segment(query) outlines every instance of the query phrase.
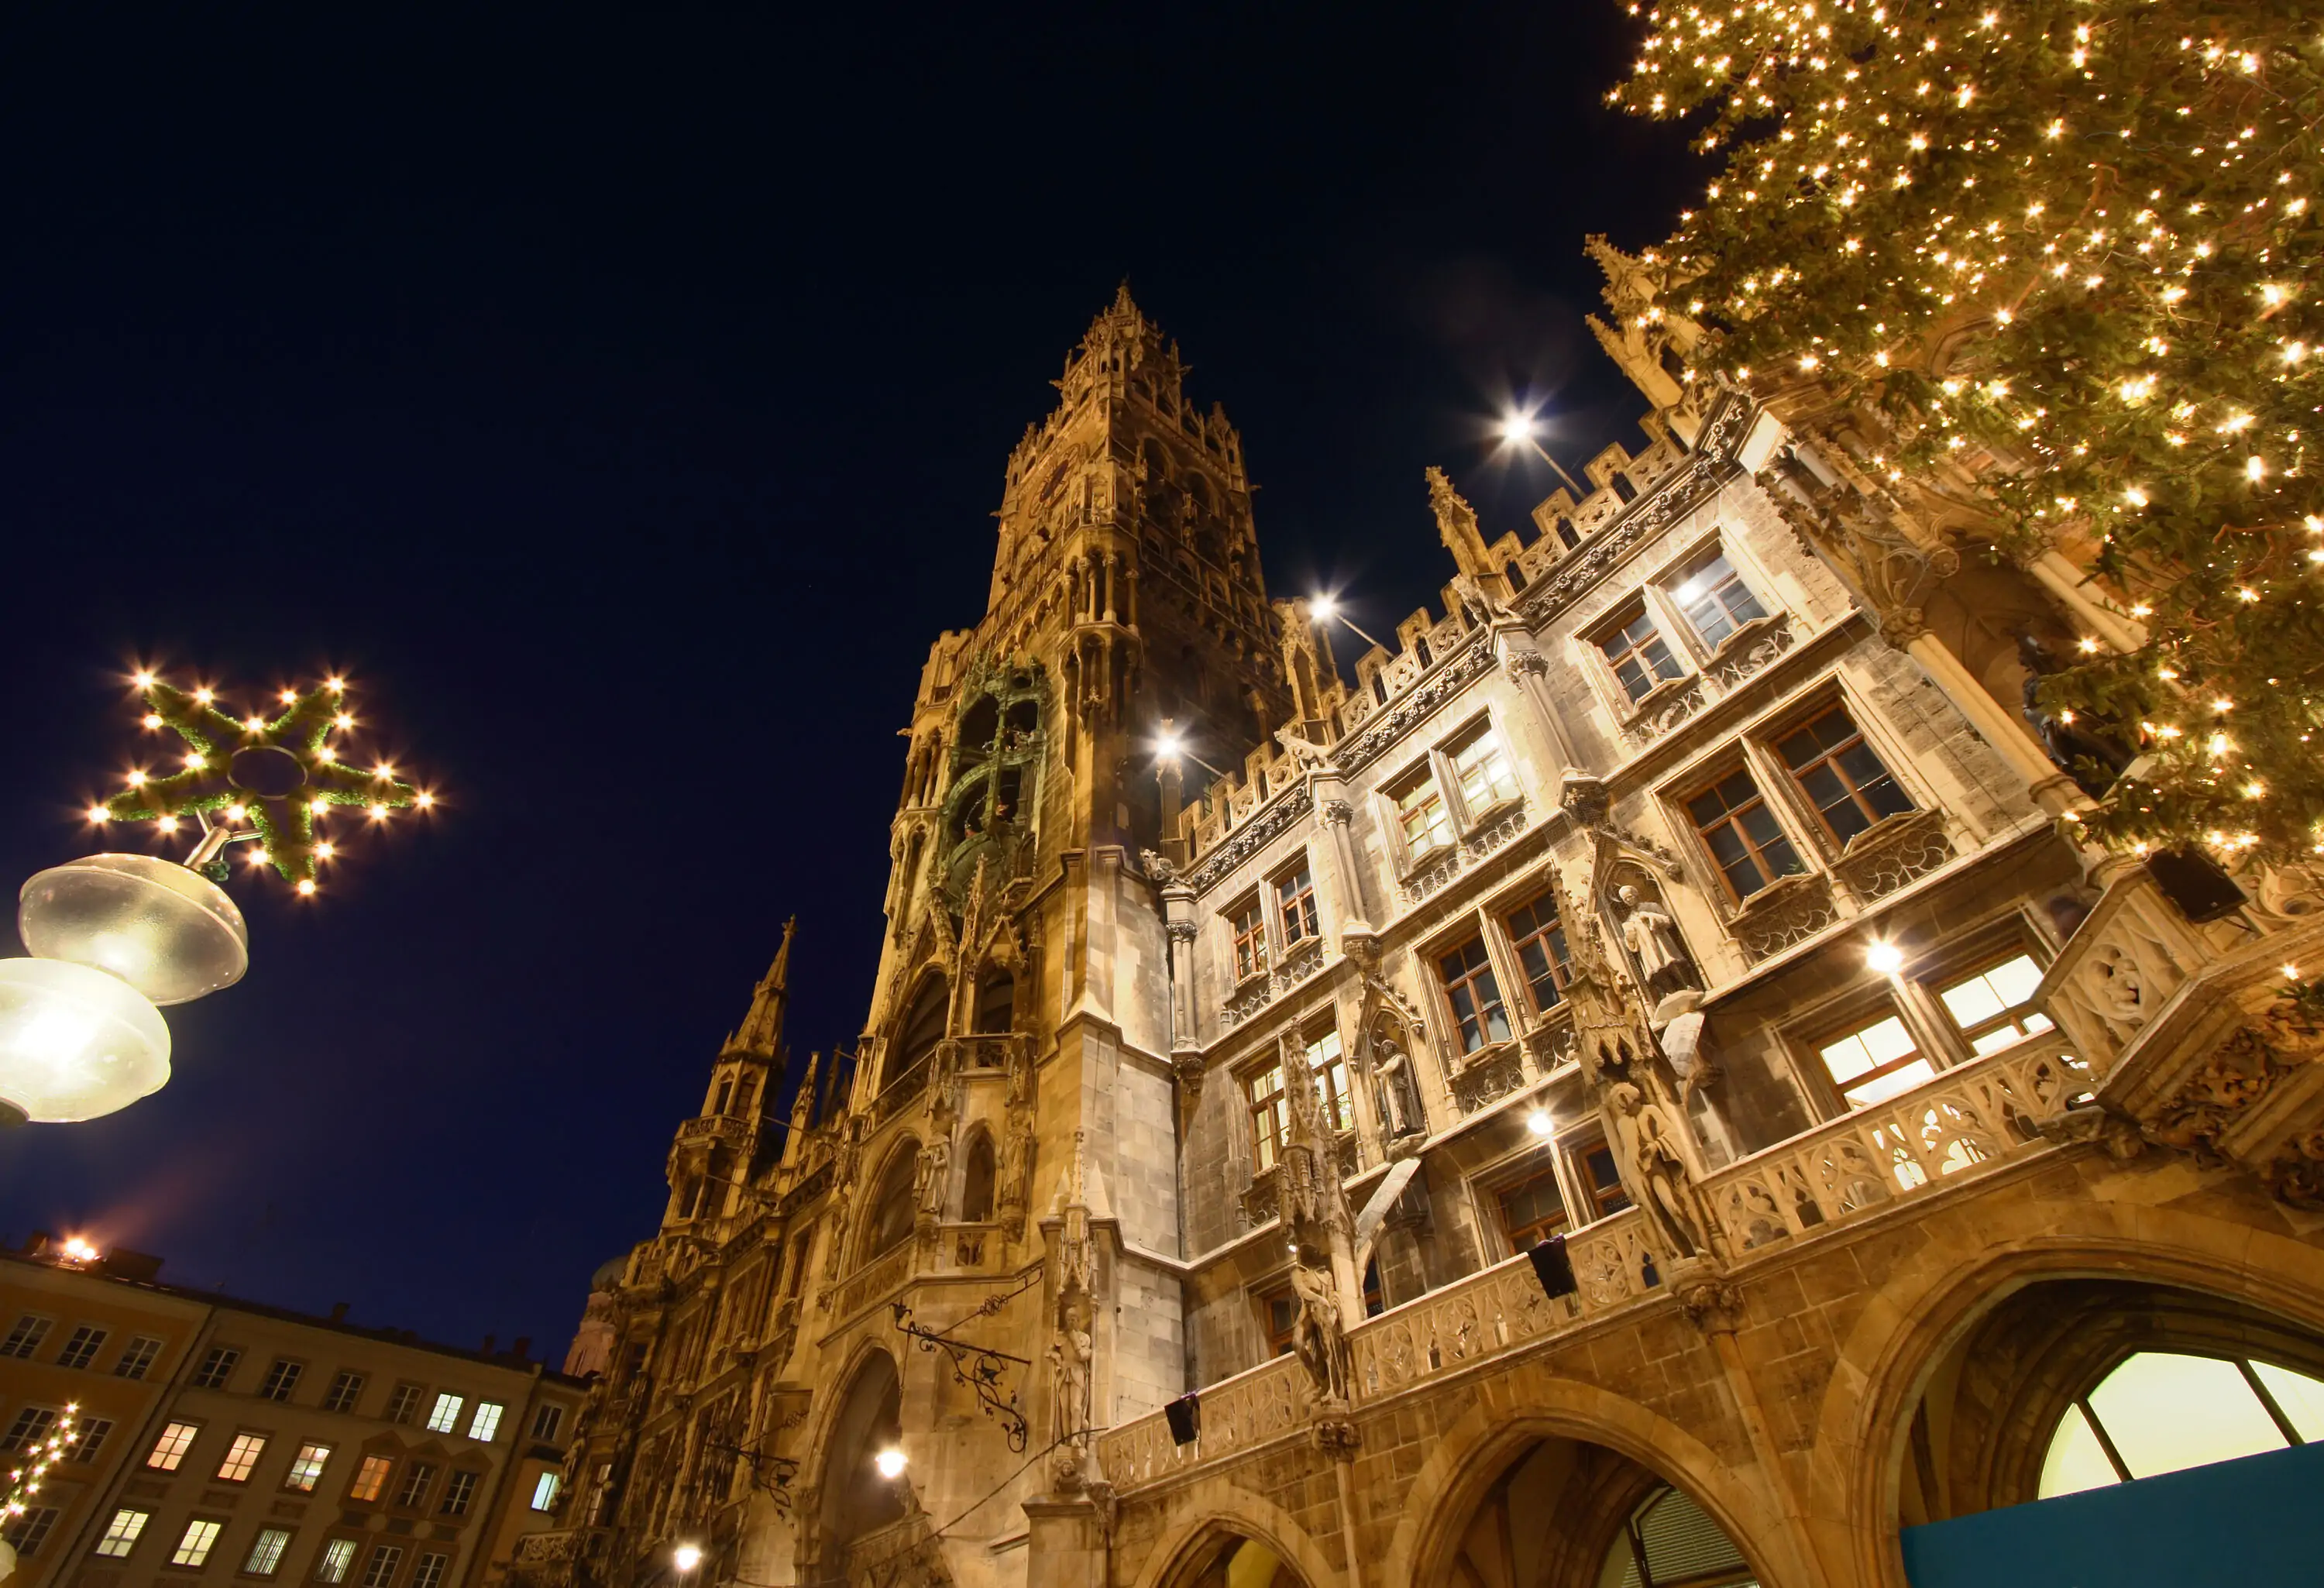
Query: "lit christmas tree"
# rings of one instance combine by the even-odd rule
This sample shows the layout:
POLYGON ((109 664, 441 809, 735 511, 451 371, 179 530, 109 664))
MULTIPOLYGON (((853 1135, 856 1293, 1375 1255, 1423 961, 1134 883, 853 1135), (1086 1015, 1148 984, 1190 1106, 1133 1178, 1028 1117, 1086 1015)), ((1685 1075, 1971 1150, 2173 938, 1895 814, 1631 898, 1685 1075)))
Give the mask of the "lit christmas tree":
POLYGON ((2099 838, 2133 849, 2200 845, 2225 861, 2307 859, 2324 847, 2324 768, 2314 752, 2324 672, 2324 493, 2305 453, 2324 425, 2324 318, 2315 302, 2319 218, 2314 208, 2324 49, 2313 10, 2276 0, 2022 0, 2012 5, 1761 0, 1646 11, 1650 32, 1616 105, 1653 117, 1692 116, 1724 168, 1666 245, 1646 256, 1657 286, 1637 323, 1669 327, 1693 386, 1721 381, 1877 414, 1885 440, 1857 463, 1922 500, 1956 503, 1978 538, 2014 558, 2061 552, 2123 613, 2119 632, 2084 636, 2074 665, 2045 679, 2042 697, 2065 721, 2107 733, 2136 756, 2085 821, 2099 838))

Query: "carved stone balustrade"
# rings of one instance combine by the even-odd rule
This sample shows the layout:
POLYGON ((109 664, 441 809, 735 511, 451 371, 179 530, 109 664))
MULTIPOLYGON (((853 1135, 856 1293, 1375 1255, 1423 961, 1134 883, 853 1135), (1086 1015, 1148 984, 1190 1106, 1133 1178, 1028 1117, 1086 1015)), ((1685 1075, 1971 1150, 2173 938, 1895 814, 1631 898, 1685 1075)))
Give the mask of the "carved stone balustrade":
POLYGON ((843 1323, 886 1299, 912 1278, 918 1242, 908 1238, 861 1267, 839 1287, 831 1313, 835 1323, 843 1323))
POLYGON ((1852 894, 1868 904, 1936 870, 1952 858, 1954 853, 1941 810, 1908 810, 1886 818, 1858 834, 1834 864, 1835 872, 1852 894))
POLYGON ((1108 1431, 1096 1441, 1097 1460, 1104 1478, 1119 1491, 1167 1478, 1176 1472, 1225 1458, 1281 1436, 1305 1436, 1305 1371, 1296 1356, 1286 1354, 1201 1391, 1199 1439, 1183 1447, 1173 1443, 1165 1416, 1158 1411, 1108 1431))
POLYGON ((1464 1115, 1478 1112, 1522 1087, 1526 1079, 1517 1047, 1514 1041, 1485 1046, 1468 1057, 1449 1079, 1454 1102, 1464 1115))
POLYGON ((1729 920, 1729 932, 1754 961, 1766 959, 1831 925, 1840 918, 1828 875, 1819 872, 1803 872, 1780 878, 1753 895, 1729 920))

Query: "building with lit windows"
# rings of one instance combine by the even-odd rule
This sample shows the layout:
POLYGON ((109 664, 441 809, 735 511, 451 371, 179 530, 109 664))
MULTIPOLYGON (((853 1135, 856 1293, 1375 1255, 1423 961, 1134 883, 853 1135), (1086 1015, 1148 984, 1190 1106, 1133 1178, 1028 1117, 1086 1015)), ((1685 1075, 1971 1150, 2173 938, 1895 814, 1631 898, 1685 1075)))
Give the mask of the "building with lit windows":
MULTIPOLYGON (((595 1371, 558 1529, 523 1541, 514 1571, 535 1588, 960 1583, 1044 1588, 1582 1588, 1989 1583, 2050 1549, 2096 1581, 2169 1580, 2173 1537, 2216 1563, 2308 1536, 2233 1525, 2254 1496, 2304 1515, 2324 1427, 2323 1024, 2283 995, 2286 966, 2324 953, 2315 879, 2127 861, 2080 845, 2048 725, 2023 710, 2028 664, 2075 644, 2098 597, 1960 548, 1832 550, 1829 460, 1747 391, 1656 415, 1641 450, 1610 447, 1517 531, 1491 535, 1441 474, 1413 507, 1450 554, 1444 596, 1340 669, 1330 609, 1265 591, 1240 436, 1185 398, 1177 355, 1124 291, 1067 357, 1056 405, 1008 460, 986 612, 934 643, 909 718, 877 985, 854 1049, 793 1064, 781 1041, 788 939, 671 1145, 660 1230, 597 1274, 572 1364, 595 1371)), ((1668 342, 1601 326, 1603 342, 1652 401, 1666 404, 1668 342)), ((1600 248, 1620 308, 1626 262, 1600 248)))
POLYGON ((523 1341, 511 1353, 469 1352, 159 1283, 159 1260, 124 1251, 78 1256, 43 1237, 27 1253, 0 1256, 0 1414, 14 1450, 74 1403, 82 1432, 32 1506, 5 1529, 20 1558, 10 1588, 120 1588, 141 1583, 273 1580, 369 1588, 491 1588, 525 1535, 549 1525, 582 1386, 527 1359, 523 1341))

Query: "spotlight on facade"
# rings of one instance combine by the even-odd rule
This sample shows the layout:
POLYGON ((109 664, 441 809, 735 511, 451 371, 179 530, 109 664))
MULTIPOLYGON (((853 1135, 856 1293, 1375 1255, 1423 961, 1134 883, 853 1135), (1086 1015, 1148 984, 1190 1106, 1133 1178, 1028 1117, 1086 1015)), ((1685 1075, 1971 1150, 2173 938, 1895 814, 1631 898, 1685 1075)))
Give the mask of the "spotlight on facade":
POLYGON ((1902 969, 1904 956, 1900 947, 1893 942, 1879 940, 1871 944, 1866 952, 1866 961, 1868 967, 1876 973, 1885 975, 1895 975, 1902 969))
POLYGON ((903 1473, 907 1464, 906 1454, 899 1447, 890 1446, 878 1452, 874 1458, 875 1469, 882 1478, 891 1480, 898 1478, 903 1473))
POLYGON ((676 1569, 682 1573, 691 1572, 698 1566, 702 1558, 702 1551, 697 1546, 691 1544, 682 1544, 674 1547, 672 1560, 676 1569))
POLYGON ((1554 1121, 1546 1110, 1536 1108, 1528 1113, 1526 1120, 1526 1129, 1536 1137, 1547 1138, 1554 1135, 1555 1128, 1554 1121))
POLYGON ((68 1238, 63 1243, 62 1254, 66 1260, 76 1264, 84 1264, 97 1260, 100 1254, 93 1244, 82 1237, 75 1236, 68 1238))

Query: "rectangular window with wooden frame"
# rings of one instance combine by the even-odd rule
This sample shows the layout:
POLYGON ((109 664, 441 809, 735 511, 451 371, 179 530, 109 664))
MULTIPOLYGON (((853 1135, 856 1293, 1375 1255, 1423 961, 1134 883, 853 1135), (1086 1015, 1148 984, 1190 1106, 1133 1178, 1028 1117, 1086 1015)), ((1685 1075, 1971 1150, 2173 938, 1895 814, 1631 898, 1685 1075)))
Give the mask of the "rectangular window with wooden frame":
POLYGON ((1780 877, 1805 870, 1803 862, 1748 770, 1738 769, 1684 800, 1692 822, 1736 902, 1745 900, 1780 877))
POLYGON ((1416 865, 1455 843, 1451 814, 1432 775, 1424 764, 1390 790, 1389 797, 1395 807, 1397 824, 1404 844, 1407 864, 1416 865))
POLYGON ((1881 1013, 1816 1045, 1821 1060, 1847 1106, 1852 1109, 1876 1104, 1934 1077, 1935 1069, 1900 1016, 1884 1005, 1881 1013))
POLYGON ((1800 789, 1836 843, 1841 846, 1881 819, 1915 808, 1843 707, 1835 706, 1778 740, 1777 748, 1800 789))
POLYGON ((1508 752, 1489 723, 1479 725, 1452 742, 1446 749, 1466 815, 1472 822, 1494 808, 1519 799, 1520 790, 1508 752))
POLYGON ((1609 667, 1630 702, 1637 702, 1664 684, 1684 676, 1685 669, 1666 642, 1642 600, 1632 600, 1598 636, 1596 642, 1609 667))
POLYGON ((2051 1020, 2031 1001, 2044 974, 2034 958, 2021 951, 1969 974, 1950 976, 1938 990, 1938 999, 1977 1056, 1992 1054, 2052 1029, 2051 1020))
POLYGON ((1464 1054, 1474 1052, 1489 1044, 1509 1039, 1511 1029, 1489 957, 1480 937, 1437 956, 1440 978, 1458 1029, 1464 1054))
POLYGON ((1698 564, 1671 590, 1671 596, 1703 647, 1714 652, 1742 627, 1767 616, 1767 613, 1721 549, 1698 564))
POLYGON ((1505 922, 1536 1012, 1544 1015, 1562 1002, 1570 957, 1554 891, 1544 892, 1505 917, 1505 922))
POLYGON ((1265 973, 1268 965, 1264 911, 1259 899, 1254 896, 1233 909, 1229 915, 1237 983, 1250 979, 1265 973))
POLYGON ((1262 1322, 1267 1334, 1269 1357, 1280 1356, 1293 1352, 1300 1308, 1295 1291, 1286 1287, 1269 1292, 1259 1297, 1262 1322))
POLYGON ((58 1358, 58 1366, 77 1370, 88 1368, 106 1338, 108 1332, 104 1328, 94 1325, 82 1325, 75 1329, 58 1358))
POLYGON ((1282 1066, 1278 1061, 1252 1075, 1246 1083, 1253 1139, 1254 1165, 1259 1174, 1274 1168, 1287 1131, 1287 1099, 1284 1089, 1282 1066))
POLYGON ((1566 1229, 1570 1222, 1554 1167, 1545 1164, 1535 1174, 1500 1192, 1498 1198, 1503 1226, 1512 1254, 1525 1253, 1551 1235, 1566 1229))
POLYGON ((1319 918, 1310 867, 1304 858, 1292 869, 1277 876, 1273 882, 1278 918, 1281 923, 1282 943, 1286 950, 1319 935, 1319 918))
POLYGON ((1593 1134, 1564 1147, 1592 1222, 1622 1211, 1633 1205, 1622 1185, 1614 1156, 1600 1134, 1593 1134))
POLYGON ((350 1500, 364 1503, 377 1502, 383 1493, 394 1464, 393 1458, 383 1454, 369 1454, 363 1458, 348 1491, 350 1500))

